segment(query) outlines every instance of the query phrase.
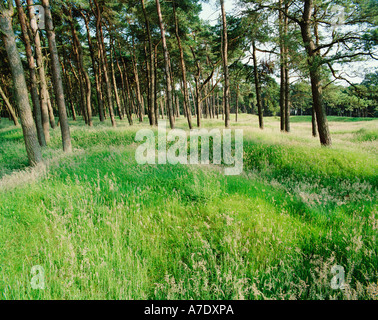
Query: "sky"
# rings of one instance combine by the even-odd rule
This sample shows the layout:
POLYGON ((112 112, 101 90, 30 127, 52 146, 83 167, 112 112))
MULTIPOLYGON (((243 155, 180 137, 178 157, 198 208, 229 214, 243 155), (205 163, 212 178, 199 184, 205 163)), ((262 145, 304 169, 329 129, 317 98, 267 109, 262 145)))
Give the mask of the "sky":
MULTIPOLYGON (((202 3, 203 13, 202 11, 201 18, 204 20, 209 20, 210 24, 215 24, 218 17, 219 17, 220 13, 220 4, 219 0, 209 0, 209 3, 207 4, 202 3)), ((225 9, 227 13, 228 13, 232 12, 235 8, 235 6, 236 0, 225 0, 225 9)))
MULTIPOLYGON (((342 67, 341 69, 347 70, 347 74, 344 73, 344 76, 352 82, 356 83, 360 83, 363 79, 365 73, 371 72, 378 67, 378 61, 369 60, 364 62, 351 64, 346 67, 342 67)), ((209 0, 209 4, 202 3, 203 10, 200 16, 203 20, 208 20, 210 24, 215 25, 220 15, 220 7, 219 0, 209 0)), ((239 11, 236 5, 237 0, 224 0, 226 13, 234 13, 239 11)), ((259 54, 259 59, 268 59, 270 58, 263 54, 259 54)), ((344 85, 348 85, 345 81, 337 81, 337 83, 344 85)), ((341 68, 336 67, 336 70, 341 68)))

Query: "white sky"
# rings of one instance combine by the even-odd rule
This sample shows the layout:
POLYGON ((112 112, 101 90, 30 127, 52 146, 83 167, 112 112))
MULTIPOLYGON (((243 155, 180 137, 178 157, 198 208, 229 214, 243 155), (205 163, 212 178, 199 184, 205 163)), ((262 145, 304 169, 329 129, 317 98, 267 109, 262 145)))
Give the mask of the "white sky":
MULTIPOLYGON (((362 81, 365 73, 372 72, 378 67, 378 62, 371 59, 361 63, 354 63, 341 68, 347 70, 347 74, 343 74, 347 78, 354 83, 358 83, 362 81)), ((200 16, 203 20, 207 20, 212 25, 216 24, 217 20, 220 15, 220 0, 209 0, 209 4, 202 3, 203 10, 200 16)), ((225 5, 226 13, 237 13, 240 9, 238 10, 236 6, 237 0, 225 0, 225 5)), ((268 58, 263 54, 259 54, 261 59, 268 58)), ((336 81, 340 84, 347 85, 347 83, 343 81, 336 81)), ((337 66, 335 69, 337 70, 337 66)))
MULTIPOLYGON (((220 1, 218 0, 209 0, 209 4, 202 3, 203 13, 200 15, 203 20, 208 20, 211 24, 215 24, 220 14, 220 1)), ((234 12, 232 11, 236 8, 235 7, 236 0, 225 0, 225 7, 226 13, 234 12)))

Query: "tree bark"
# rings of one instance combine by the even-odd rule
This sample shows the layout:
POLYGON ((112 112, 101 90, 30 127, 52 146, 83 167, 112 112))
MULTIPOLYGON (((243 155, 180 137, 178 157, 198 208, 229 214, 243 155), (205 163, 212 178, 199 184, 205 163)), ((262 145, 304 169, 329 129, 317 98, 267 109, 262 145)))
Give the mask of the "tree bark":
POLYGON ((71 31, 73 39, 75 50, 74 50, 76 57, 78 69, 80 72, 82 78, 83 76, 86 85, 83 89, 84 93, 84 104, 85 108, 84 112, 86 116, 86 122, 90 127, 93 126, 92 114, 91 95, 91 84, 89 76, 84 66, 83 56, 83 52, 81 44, 76 31, 72 14, 72 9, 68 7, 68 17, 71 28, 71 31))
POLYGON ((29 101, 29 96, 25 78, 24 71, 16 43, 12 25, 13 9, 13 5, 11 0, 8 0, 8 9, 5 9, 3 4, 0 4, 0 29, 3 39, 9 62, 15 89, 15 96, 20 117, 24 138, 27 153, 30 165, 34 166, 42 161, 41 148, 38 141, 37 133, 29 101))
MULTIPOLYGON (((43 60, 43 56, 41 42, 37 24, 33 4, 34 6, 33 0, 27 0, 30 22, 31 27, 33 35, 35 50, 36 60, 38 69, 40 84, 40 90, 42 121, 43 128, 45 136, 46 142, 49 143, 50 139, 50 134, 49 130, 50 126, 49 121, 49 112, 48 101, 50 100, 46 78, 46 74, 44 65, 43 60)), ((55 126, 55 121, 53 122, 54 126, 55 126)))
POLYGON ((230 112, 229 81, 228 58, 228 39, 227 22, 225 9, 224 4, 224 0, 220 0, 222 16, 223 28, 223 39, 222 44, 223 50, 223 58, 224 80, 224 96, 223 100, 225 113, 225 124, 226 128, 229 128, 230 124, 230 112))
POLYGON ((320 141, 323 146, 328 146, 332 145, 331 136, 330 136, 328 123, 322 96, 321 76, 320 65, 321 58, 319 50, 315 51, 316 47, 311 34, 311 27, 312 23, 311 20, 313 9, 313 0, 304 0, 304 7, 302 22, 300 23, 302 38, 307 52, 311 83, 312 90, 313 104, 315 111, 320 141))
POLYGON ((178 45, 180 54, 180 64, 182 75, 182 83, 184 100, 183 101, 184 112, 185 112, 187 118, 189 129, 193 129, 192 122, 192 114, 191 114, 189 98, 187 83, 187 77, 186 66, 184 58, 184 51, 182 45, 181 39, 179 35, 179 28, 177 15, 176 13, 175 0, 173 0, 173 10, 175 22, 175 32, 178 45))
POLYGON ((172 102, 172 92, 171 79, 170 72, 169 55, 166 41, 165 32, 162 15, 161 13, 160 2, 159 0, 156 0, 157 11, 158 15, 162 41, 165 63, 166 86, 167 93, 166 91, 167 97, 167 107, 171 130, 175 128, 175 123, 172 102))
POLYGON ((149 49, 149 75, 149 101, 150 109, 149 109, 151 125, 155 125, 159 124, 157 122, 155 106, 155 72, 154 49, 151 34, 150 25, 148 17, 145 6, 145 4, 144 0, 141 0, 143 12, 145 19, 147 35, 148 39, 149 49))
POLYGON ((94 49, 91 36, 90 34, 89 21, 89 14, 85 15, 82 11, 80 12, 84 20, 86 26, 88 43, 91 59, 93 72, 95 76, 95 80, 97 99, 100 122, 104 122, 104 109, 103 96, 101 88, 101 75, 100 68, 101 70, 99 58, 98 61, 96 61, 94 49))
POLYGON ((96 7, 97 12, 96 19, 96 32, 99 49, 101 61, 102 66, 105 79, 105 83, 107 92, 108 104, 111 121, 113 127, 116 127, 116 123, 114 113, 113 103, 112 96, 112 88, 108 71, 108 66, 106 54, 102 26, 101 22, 102 18, 100 7, 98 1, 94 0, 94 3, 96 7))
POLYGON ((72 152, 72 148, 70 132, 68 121, 66 108, 60 67, 58 53, 56 43, 56 39, 50 7, 49 0, 42 0, 42 4, 44 8, 45 12, 45 20, 47 31, 47 35, 49 44, 49 48, 50 54, 54 88, 56 101, 58 106, 59 118, 62 136, 63 150, 66 152, 72 152))
POLYGON ((260 82, 258 69, 257 62, 256 47, 254 41, 253 43, 253 54, 254 70, 255 82, 256 92, 257 104, 258 108, 259 124, 260 129, 264 129, 263 109, 262 106, 261 91, 260 82))
POLYGON ((290 92, 289 82, 290 84, 289 69, 289 50, 287 42, 288 30, 288 16, 287 18, 288 10, 288 1, 285 1, 284 8, 285 12, 284 19, 284 65, 285 78, 284 76, 285 82, 285 100, 284 98, 285 106, 284 110, 285 112, 285 132, 290 132, 290 100, 289 96, 290 92))
POLYGON ((37 131, 38 139, 41 147, 45 147, 47 145, 44 133, 43 122, 42 124, 41 104, 38 91, 38 83, 36 73, 35 63, 32 50, 31 43, 28 32, 27 27, 25 13, 21 4, 20 0, 15 0, 16 5, 21 28, 23 41, 25 46, 25 48, 28 64, 30 74, 31 90, 32 104, 33 102, 35 120, 37 131))
POLYGON ((120 120, 123 120, 123 116, 120 98, 119 95, 117 84, 115 73, 115 71, 113 57, 114 52, 113 39, 111 39, 110 43, 110 47, 111 71, 113 83, 113 86, 115 94, 116 102, 118 110, 120 120))

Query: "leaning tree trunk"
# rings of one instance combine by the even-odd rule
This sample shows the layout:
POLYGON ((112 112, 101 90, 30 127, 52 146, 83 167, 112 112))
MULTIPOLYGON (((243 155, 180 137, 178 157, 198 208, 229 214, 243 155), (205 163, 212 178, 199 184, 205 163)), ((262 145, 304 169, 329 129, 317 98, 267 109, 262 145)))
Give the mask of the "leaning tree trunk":
POLYGON ((175 125, 172 102, 172 90, 170 74, 170 67, 168 50, 166 41, 164 23, 163 25, 163 20, 161 12, 160 4, 159 0, 156 0, 157 10, 158 15, 162 41, 163 47, 164 56, 165 64, 166 86, 168 117, 169 117, 170 125, 171 129, 174 129, 175 125))
POLYGON ((228 39, 227 22, 224 4, 224 0, 220 0, 222 16, 223 26, 223 39, 222 43, 223 51, 223 58, 224 80, 224 96, 223 100, 225 113, 225 125, 227 129, 230 125, 230 100, 229 94, 230 96, 229 85, 229 81, 228 58, 228 39))
POLYGON ((41 109, 41 105, 38 90, 38 82, 37 80, 35 63, 30 40, 27 28, 25 14, 20 0, 15 0, 23 38, 30 74, 31 90, 32 104, 33 102, 35 120, 37 131, 38 139, 41 146, 44 147, 46 146, 46 141, 43 127, 41 109))
POLYGON ((41 148, 38 141, 37 133, 29 101, 29 95, 25 78, 24 71, 16 43, 12 25, 13 9, 12 1, 8 1, 9 9, 5 9, 1 3, 0 6, 0 32, 2 35, 11 71, 15 89, 15 96, 20 117, 24 138, 27 153, 30 165, 35 165, 42 161, 41 148))
POLYGON ((321 70, 320 68, 321 58, 319 50, 315 51, 316 47, 311 34, 311 27, 312 23, 311 19, 313 10, 313 0, 305 0, 302 21, 300 25, 302 38, 307 52, 311 83, 312 90, 313 106, 315 110, 319 136, 321 144, 324 146, 329 146, 332 144, 325 108, 322 99, 321 70))
POLYGON ((0 85, 0 95, 4 101, 7 109, 12 120, 15 126, 18 126, 18 121, 15 110, 14 109, 9 101, 9 100, 4 92, 0 85))
POLYGON ((51 60, 51 65, 53 80, 53 84, 55 92, 55 96, 58 107, 59 117, 62 136, 63 150, 66 152, 72 152, 71 138, 65 102, 59 59, 56 42, 56 38, 53 23, 52 16, 50 8, 49 0, 42 0, 42 4, 44 8, 45 12, 46 25, 47 31, 47 36, 49 44, 49 48, 51 60))

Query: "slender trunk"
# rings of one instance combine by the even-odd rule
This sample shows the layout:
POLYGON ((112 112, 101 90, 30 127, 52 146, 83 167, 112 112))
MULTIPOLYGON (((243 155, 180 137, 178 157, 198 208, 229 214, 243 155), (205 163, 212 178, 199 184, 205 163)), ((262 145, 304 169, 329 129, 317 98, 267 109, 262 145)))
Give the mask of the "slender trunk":
POLYGON ((150 65, 149 74, 149 98, 150 104, 149 102, 150 108, 149 112, 150 114, 150 120, 152 125, 157 125, 157 120, 155 106, 155 72, 154 49, 151 34, 150 25, 147 13, 145 8, 145 4, 144 0, 141 0, 143 12, 144 14, 149 47, 149 67, 150 65))
POLYGON ((38 87, 38 83, 36 73, 35 63, 30 40, 27 28, 26 17, 20 0, 15 0, 16 5, 22 33, 23 42, 24 42, 28 65, 30 73, 31 90, 32 104, 33 102, 35 120, 37 131, 38 139, 41 147, 45 147, 47 145, 44 133, 42 120, 41 107, 41 103, 39 98, 38 87))
POLYGON ((170 124, 171 129, 174 129, 175 125, 172 102, 172 91, 170 74, 169 61, 169 56, 168 51, 165 34, 165 30, 162 17, 160 5, 160 1, 156 0, 157 10, 158 15, 162 41, 165 63, 166 84, 167 96, 167 107, 170 124))
MULTIPOLYGON (((70 8, 66 11, 68 11, 68 16, 75 49, 74 50, 76 57, 78 69, 81 75, 80 80, 84 77, 85 85, 85 89, 83 85, 83 95, 85 110, 83 110, 86 118, 86 122, 89 126, 93 126, 92 116, 91 95, 91 84, 89 76, 84 67, 83 53, 80 41, 78 37, 74 22, 72 15, 72 9, 70 8)), ((82 81, 80 81, 82 85, 82 81)))
POLYGON ((154 103, 155 117, 156 123, 158 123, 159 113, 159 108, 157 99, 158 93, 158 56, 157 52, 158 44, 156 44, 154 48, 154 76, 153 74, 154 80, 154 89, 153 87, 154 93, 154 103))
POLYGON ((229 85, 229 81, 228 58, 228 39, 227 22, 225 9, 224 4, 224 0, 220 0, 222 14, 223 28, 223 39, 222 44, 223 50, 223 58, 224 80, 224 96, 223 100, 225 113, 225 125, 227 129, 230 125, 230 114, 229 85))
POLYGON ((151 93, 151 82, 150 78, 151 76, 150 69, 150 65, 149 54, 147 48, 147 41, 144 41, 145 65, 145 69, 146 81, 147 85, 146 87, 147 103, 147 107, 149 122, 152 127, 154 124, 153 116, 151 114, 151 99, 150 101, 151 93))
MULTIPOLYGON (((36 60, 38 69, 40 84, 40 92, 42 123, 46 142, 49 143, 50 139, 50 134, 49 130, 50 126, 49 121, 49 113, 48 100, 50 99, 48 89, 46 78, 46 74, 44 65, 43 60, 43 55, 41 47, 41 42, 35 15, 33 4, 33 0, 27 0, 30 22, 34 40, 36 60)), ((55 126, 55 121, 53 122, 54 126, 55 126)))
POLYGON ((237 84, 236 97, 236 122, 238 122, 239 105, 239 84, 237 84))
POLYGON ((134 39, 131 41, 133 42, 132 51, 132 56, 133 70, 135 79, 136 89, 136 95, 138 107, 138 111, 139 121, 140 123, 143 122, 143 110, 144 108, 142 100, 140 86, 138 69, 136 56, 135 51, 134 39))
POLYGON ((99 48, 101 63, 103 70, 104 75, 108 102, 109 113, 111 121, 113 127, 116 127, 116 124, 114 112, 112 96, 112 88, 108 71, 108 66, 105 48, 103 33, 101 20, 102 20, 101 10, 99 5, 98 0, 93 0, 96 7, 97 12, 96 19, 96 32, 97 40, 99 48))
POLYGON ((52 16, 50 8, 49 0, 42 0, 42 4, 44 8, 45 12, 46 27, 50 53, 53 78, 53 83, 55 92, 55 96, 58 107, 60 125, 61 129, 62 136, 63 150, 66 152, 71 152, 72 150, 71 140, 66 108, 65 103, 63 86, 62 82, 61 73, 58 54, 53 23, 52 16))
POLYGON ((120 120, 123 120, 123 117, 121 103, 119 95, 117 83, 115 73, 114 62, 113 58, 114 50, 113 41, 111 38, 110 45, 110 57, 111 63, 110 61, 111 67, 111 71, 113 84, 116 101, 117 106, 120 120))
POLYGON ((29 101, 29 97, 23 67, 17 47, 14 33, 12 25, 13 9, 13 5, 11 1, 8 1, 9 10, 2 7, 1 5, 0 10, 0 30, 4 43, 11 71, 15 90, 15 96, 20 117, 24 138, 27 153, 30 165, 35 165, 42 161, 41 148, 38 141, 37 133, 29 101))
POLYGON ((220 108, 219 97, 219 92, 217 92, 217 99, 216 97, 217 101, 217 119, 219 119, 220 108))
MULTIPOLYGON (((285 69, 284 57, 285 53, 285 43, 284 24, 284 20, 282 11, 279 11, 279 24, 280 46, 280 99, 280 128, 282 132, 285 130, 285 92, 286 88, 285 83, 286 85, 285 74, 286 76, 285 69)), ((283 4, 282 0, 279 0, 279 6, 281 10, 283 6, 283 4)))
POLYGON ((124 110, 128 120, 129 124, 132 125, 132 120, 131 115, 129 111, 129 108, 127 108, 127 101, 130 101, 130 98, 128 85, 125 81, 121 67, 118 59, 116 55, 115 54, 115 59, 119 73, 120 73, 121 80, 122 90, 124 101, 124 110))
POLYGON ((257 63, 256 48, 254 41, 253 44, 253 54, 254 70, 255 82, 256 92, 257 102, 259 121, 259 125, 260 129, 264 129, 263 110, 262 106, 261 91, 259 75, 257 63))
POLYGON ((87 31, 87 35, 88 43, 91 59, 93 72, 95 76, 95 80, 97 99, 98 106, 99 116, 101 122, 104 122, 104 111, 103 96, 101 88, 101 80, 100 65, 99 58, 96 64, 96 60, 91 35, 90 36, 89 19, 89 14, 85 15, 81 10, 81 14, 84 19, 87 31))
POLYGON ((182 45, 181 39, 179 35, 179 28, 175 5, 175 0, 173 0, 173 10, 175 22, 175 32, 178 45, 180 54, 180 64, 182 75, 182 80, 183 94, 184 98, 183 103, 184 111, 186 115, 188 123, 189 128, 192 129, 192 117, 190 107, 189 97, 187 83, 187 77, 186 66, 184 58, 184 51, 182 45))
POLYGON ((290 92, 289 83, 290 83, 289 70, 289 50, 287 42, 288 30, 288 16, 287 18, 288 10, 288 1, 285 1, 284 10, 285 10, 284 21, 284 37, 285 35, 284 42, 284 61, 285 83, 285 109, 284 107, 285 115, 285 132, 290 132, 290 100, 289 96, 290 92))
POLYGON ((76 112, 74 107, 73 98, 73 92, 72 87, 71 78, 65 66, 67 65, 66 62, 66 56, 63 52, 63 61, 65 62, 61 62, 61 66, 62 68, 63 74, 68 91, 69 95, 69 103, 73 120, 76 121, 76 112))

